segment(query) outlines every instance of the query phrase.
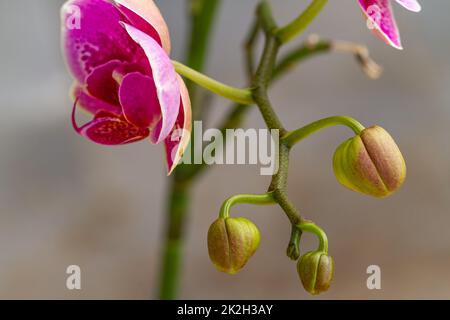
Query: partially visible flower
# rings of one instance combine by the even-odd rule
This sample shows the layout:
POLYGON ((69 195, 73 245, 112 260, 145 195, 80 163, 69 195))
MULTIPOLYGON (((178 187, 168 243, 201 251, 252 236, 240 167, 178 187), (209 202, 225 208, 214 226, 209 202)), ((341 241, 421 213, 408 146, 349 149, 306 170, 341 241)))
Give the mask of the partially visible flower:
MULTIPOLYGON (((379 37, 388 44, 398 49, 403 49, 400 35, 394 15, 391 3, 391 0, 358 0, 360 6, 369 21, 370 26, 379 37)), ((397 0, 395 1, 407 9, 414 12, 421 12, 421 7, 417 0, 397 0)))
POLYGON ((313 295, 318 295, 328 290, 334 277, 334 261, 332 257, 323 252, 317 251, 307 253, 300 258, 297 265, 297 269, 299 276, 306 291, 313 295))
POLYGON ((189 142, 191 127, 191 108, 189 96, 183 80, 175 71, 170 59, 170 40, 168 28, 153 0, 70 0, 62 7, 62 44, 68 67, 75 79, 72 92, 75 103, 73 114, 73 125, 77 132, 91 141, 104 145, 121 145, 139 141, 148 137, 154 144, 164 142, 169 173, 175 168, 189 142), (75 113, 77 104, 93 116, 93 120, 80 127, 76 124, 75 113), (68 26, 67 22, 74 7, 78 8, 81 20, 78 28, 68 26))
POLYGON ((260 234, 258 229, 250 220, 243 218, 218 218, 211 226, 208 232, 208 248, 210 259, 219 271, 231 274, 237 274, 245 265, 258 248, 260 243, 260 234))
POLYGON ((391 136, 382 128, 378 126, 373 126, 362 131, 361 134, 350 139, 341 144, 336 150, 333 161, 334 172, 339 182, 343 185, 352 190, 377 197, 384 197, 388 196, 400 188, 404 182, 406 177, 406 166, 405 161, 397 145, 391 136))

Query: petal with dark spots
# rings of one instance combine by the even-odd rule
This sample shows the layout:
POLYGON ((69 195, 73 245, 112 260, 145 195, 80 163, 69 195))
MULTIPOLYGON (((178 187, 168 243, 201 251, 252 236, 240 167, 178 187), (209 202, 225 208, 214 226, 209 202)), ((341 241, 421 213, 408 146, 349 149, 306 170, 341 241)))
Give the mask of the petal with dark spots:
POLYGON ((402 45, 399 31, 396 23, 391 4, 390 0, 358 0, 359 4, 365 15, 372 25, 374 33, 378 36, 384 41, 388 44, 398 49, 403 49, 402 45))
POLYGON ((94 118, 94 119, 81 127, 78 127, 75 119, 77 102, 75 100, 72 116, 72 123, 75 130, 82 136, 95 143, 108 146, 123 145, 142 140, 149 136, 149 129, 145 128, 140 128, 129 123, 122 117, 119 117, 111 113, 104 111, 100 111, 94 118))
POLYGON ((63 6, 61 11, 62 35, 62 45, 68 67, 75 78, 79 83, 84 83, 86 78, 92 71, 96 67, 106 63, 111 60, 130 61, 138 61, 145 57, 142 50, 128 35, 119 23, 121 21, 126 21, 126 19, 116 7, 108 0, 70 0, 63 6), (79 13, 79 25, 73 25, 69 23, 77 10, 79 13))

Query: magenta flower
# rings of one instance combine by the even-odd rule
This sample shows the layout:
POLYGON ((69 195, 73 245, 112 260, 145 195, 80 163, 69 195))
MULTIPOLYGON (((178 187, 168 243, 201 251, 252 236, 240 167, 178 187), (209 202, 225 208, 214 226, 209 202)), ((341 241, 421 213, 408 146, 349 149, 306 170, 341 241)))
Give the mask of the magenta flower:
MULTIPOLYGON (((403 49, 400 34, 396 23, 391 4, 391 0, 359 0, 360 6, 367 17, 375 33, 384 41, 388 44, 398 49, 403 49)), ((395 1, 407 9, 414 12, 421 12, 421 7, 417 0, 397 0, 395 1)))
POLYGON ((189 96, 184 82, 176 72, 169 57, 170 51, 170 40, 168 28, 158 9, 152 0, 70 0, 62 8, 62 37, 63 49, 69 70, 75 79, 71 92, 75 101, 73 113, 73 125, 77 132, 84 137, 96 143, 104 145, 122 145, 142 140, 148 137, 153 144, 164 142, 169 173, 176 167, 189 142, 191 129, 191 106, 189 96), (75 113, 77 104, 93 116, 92 120, 80 127, 76 124, 75 113), (79 24, 70 24, 71 19, 79 18, 79 24), (79 17, 74 16, 74 12, 79 12, 79 17))

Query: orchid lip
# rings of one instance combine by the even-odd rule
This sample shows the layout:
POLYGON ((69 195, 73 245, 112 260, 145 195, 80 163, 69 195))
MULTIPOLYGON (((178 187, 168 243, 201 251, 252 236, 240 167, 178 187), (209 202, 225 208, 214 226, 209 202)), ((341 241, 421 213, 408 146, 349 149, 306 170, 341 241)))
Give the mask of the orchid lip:
POLYGON ((80 135, 95 143, 107 146, 114 146, 123 145, 142 140, 148 137, 150 133, 149 128, 140 128, 133 125, 116 115, 107 111, 99 111, 96 115, 93 120, 80 127, 78 125, 76 121, 76 114, 78 99, 77 97, 74 103, 71 117, 72 125, 76 132, 80 135))

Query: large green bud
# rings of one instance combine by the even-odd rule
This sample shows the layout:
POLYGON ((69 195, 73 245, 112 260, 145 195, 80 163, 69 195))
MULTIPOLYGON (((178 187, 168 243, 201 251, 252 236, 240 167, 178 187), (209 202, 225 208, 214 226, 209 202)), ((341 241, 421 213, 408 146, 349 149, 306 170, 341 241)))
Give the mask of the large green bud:
POLYGON ((334 156, 333 163, 334 171, 337 178, 340 183, 352 190, 377 197, 385 197, 390 195, 401 187, 406 177, 406 166, 405 161, 397 145, 389 133, 379 126, 373 126, 362 131, 361 134, 350 139, 341 144, 337 149, 334 156))
POLYGON ((218 270, 230 274, 236 274, 243 268, 249 259, 255 252, 259 246, 260 242, 260 233, 257 227, 250 220, 243 218, 218 218, 211 226, 208 232, 208 248, 210 259, 218 270))
POLYGON ((328 290, 334 277, 334 261, 332 257, 321 251, 314 251, 307 253, 300 258, 297 265, 297 270, 302 283, 306 291, 313 295, 317 295, 328 290))

